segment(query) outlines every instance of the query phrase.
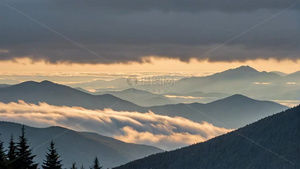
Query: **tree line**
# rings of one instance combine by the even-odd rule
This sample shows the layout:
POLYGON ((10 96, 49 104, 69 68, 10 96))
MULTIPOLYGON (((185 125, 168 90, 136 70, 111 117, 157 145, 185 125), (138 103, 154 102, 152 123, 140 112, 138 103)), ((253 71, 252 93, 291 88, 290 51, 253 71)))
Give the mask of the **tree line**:
MULTIPOLYGON (((11 136, 7 150, 4 149, 4 146, 2 141, 0 139, 0 169, 39 169, 38 166, 39 164, 34 162, 34 158, 37 156, 32 153, 32 150, 29 145, 27 138, 25 136, 25 128, 23 124, 21 131, 21 134, 18 138, 18 142, 14 141, 13 135, 11 136)), ((42 165, 42 169, 65 169, 62 164, 62 160, 60 160, 60 156, 58 153, 57 149, 55 148, 55 144, 52 139, 48 148, 48 152, 46 152, 45 158, 42 165)), ((93 164, 88 168, 93 169, 102 169, 102 167, 97 157, 98 156, 96 156, 93 162, 93 164)), ((81 168, 78 168, 75 162, 74 162, 70 168, 71 169, 84 169, 84 166, 81 166, 81 168)))

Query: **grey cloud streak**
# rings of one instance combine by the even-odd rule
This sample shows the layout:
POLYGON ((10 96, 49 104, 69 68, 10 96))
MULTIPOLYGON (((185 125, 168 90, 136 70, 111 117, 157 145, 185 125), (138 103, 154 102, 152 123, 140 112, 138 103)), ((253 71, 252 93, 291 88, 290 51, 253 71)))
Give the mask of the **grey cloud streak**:
POLYGON ((0 28, 0 50, 7 50, 11 52, 0 53, 0 60, 9 60, 14 58, 29 57, 35 60, 45 60, 52 63, 62 62, 77 63, 93 63, 144 62, 143 57, 154 55, 161 57, 177 58, 187 62, 190 58, 205 59, 212 61, 231 61, 236 60, 241 61, 260 58, 265 59, 272 58, 279 59, 299 59, 299 46, 300 42, 299 21, 300 13, 296 1, 253 1, 249 2, 231 0, 227 1, 210 1, 206 0, 198 1, 158 1, 100 1, 41 1, 31 0, 27 1, 13 0, 6 3, 63 35, 80 44, 89 50, 95 52, 96 55, 73 44, 67 40, 5 6, 0 6, 1 23, 0 28), (251 27, 287 8, 294 4, 291 8, 254 29, 239 37, 215 51, 206 53, 214 48, 251 27))

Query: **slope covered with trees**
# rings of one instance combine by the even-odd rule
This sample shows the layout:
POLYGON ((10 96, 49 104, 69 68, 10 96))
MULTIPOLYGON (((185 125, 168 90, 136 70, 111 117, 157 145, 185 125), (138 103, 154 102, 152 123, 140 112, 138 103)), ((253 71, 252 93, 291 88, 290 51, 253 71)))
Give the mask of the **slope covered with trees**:
MULTIPOLYGON (((39 163, 40 168, 45 160, 46 151, 51 154, 57 149, 63 165, 66 166, 71 166, 74 161, 81 167, 82 163, 85 167, 90 166, 94 157, 97 156, 104 167, 111 167, 123 164, 125 163, 139 158, 148 156, 155 153, 162 152, 162 150, 151 146, 127 143, 108 137, 102 136, 95 133, 83 132, 78 132, 60 127, 37 128, 25 126, 26 134, 26 138, 22 137, 26 142, 25 147, 27 147, 26 152, 30 151, 33 155, 37 155, 32 161, 39 163), (55 142, 55 147, 49 149, 49 145, 51 140, 55 142), (33 148, 32 150, 28 147, 29 145, 33 148)), ((16 136, 20 135, 22 125, 16 123, 4 122, 0 122, 0 138, 4 143, 5 153, 10 161, 15 161, 19 155, 19 140, 16 136), (12 133, 15 138, 11 139, 12 133)), ((16 163, 9 163, 10 167, 15 167, 16 163)), ((21 151, 25 153, 25 150, 21 151)), ((53 156, 55 156, 55 152, 53 156)))
POLYGON ((199 169, 281 169, 298 169, 300 166, 300 106, 299 106, 271 116, 227 134, 210 140, 206 142, 194 145, 173 151, 157 154, 143 159, 137 160, 116 168, 114 169, 199 169))
MULTIPOLYGON (((38 169, 38 167, 39 163, 35 163, 33 159, 37 156, 32 153, 33 148, 32 150, 29 145, 27 137, 25 135, 25 126, 23 125, 21 129, 21 134, 17 143, 13 142, 13 137, 10 138, 8 150, 4 149, 3 143, 0 139, 0 169, 38 169)), ((62 161, 60 155, 59 155, 54 143, 52 139, 49 147, 42 165, 42 169, 66 169, 64 165, 63 167, 62 161)), ((91 167, 89 168, 94 169, 101 169, 100 163, 97 156, 96 156, 91 167)), ((77 169, 75 161, 71 166, 70 168, 73 169, 77 169)), ((83 164, 81 168, 82 169, 84 169, 83 164)), ((77 160, 79 159, 75 159, 73 160, 77 160)))

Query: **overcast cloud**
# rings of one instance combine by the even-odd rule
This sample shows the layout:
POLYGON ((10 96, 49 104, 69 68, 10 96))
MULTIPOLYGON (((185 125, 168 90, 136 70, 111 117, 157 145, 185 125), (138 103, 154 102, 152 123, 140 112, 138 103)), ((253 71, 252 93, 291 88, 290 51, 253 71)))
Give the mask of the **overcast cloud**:
POLYGON ((260 58, 265 59, 272 58, 279 59, 299 59, 300 30, 300 16, 299 5, 296 0, 280 0, 276 1, 266 0, 255 0, 251 1, 245 0, 226 0, 222 1, 210 0, 189 0, 183 1, 177 0, 167 1, 155 0, 150 1, 130 0, 112 0, 108 1, 102 0, 76 0, 43 0, 5 0, 0 6, 0 60, 9 60, 16 58, 28 57, 34 60, 43 60, 53 63, 61 62, 78 63, 114 63, 121 62, 125 63, 130 61, 143 62, 145 57, 150 56, 177 58, 183 61, 187 61, 191 58, 206 59, 213 61, 232 61, 237 60, 242 61, 260 58))

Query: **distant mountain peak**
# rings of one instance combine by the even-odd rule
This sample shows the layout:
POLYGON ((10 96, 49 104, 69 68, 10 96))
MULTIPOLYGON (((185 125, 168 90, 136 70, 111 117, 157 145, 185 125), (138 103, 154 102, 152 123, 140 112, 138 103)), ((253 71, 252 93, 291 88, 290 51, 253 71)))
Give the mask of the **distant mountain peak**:
POLYGON ((242 99, 253 100, 253 99, 241 94, 235 94, 226 98, 229 99, 242 99))
POLYGON ((40 83, 43 84, 56 84, 52 82, 47 80, 43 80, 45 81, 41 81, 40 83))
POLYGON ((228 97, 228 98, 233 97, 237 97, 250 98, 246 96, 241 94, 235 94, 233 95, 228 97))
POLYGON ((225 71, 211 75, 210 77, 220 77, 225 78, 223 77, 230 78, 245 78, 245 76, 261 75, 259 74, 262 73, 253 68, 247 65, 245 66, 241 66, 233 69, 229 69, 225 71))
POLYGON ((33 81, 26 81, 18 84, 16 85, 25 84, 35 84, 39 82, 33 81))
POLYGON ((241 94, 234 94, 234 95, 227 97, 223 99, 221 99, 210 103, 214 103, 227 102, 225 103, 229 102, 233 102, 240 101, 238 102, 243 101, 254 101, 254 99, 248 97, 241 94))
POLYGON ((16 85, 32 85, 47 84, 56 84, 52 82, 47 80, 45 80, 40 82, 32 81, 26 81, 22 83, 16 85))
POLYGON ((253 68, 248 65, 243 65, 245 66, 241 66, 237 68, 234 69, 230 69, 233 70, 243 71, 252 72, 259 72, 257 70, 253 68))

